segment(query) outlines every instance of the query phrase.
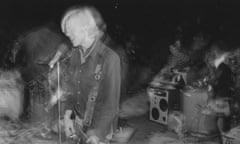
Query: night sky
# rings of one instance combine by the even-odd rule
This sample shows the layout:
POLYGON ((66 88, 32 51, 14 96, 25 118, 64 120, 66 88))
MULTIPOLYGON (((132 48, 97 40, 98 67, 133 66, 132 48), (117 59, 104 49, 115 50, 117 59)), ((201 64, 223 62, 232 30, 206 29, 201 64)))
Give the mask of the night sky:
POLYGON ((240 25, 240 0, 2 0, 0 7, 1 13, 0 33, 3 41, 9 38, 17 32, 19 32, 50 22, 54 22, 58 24, 64 11, 67 8, 73 5, 89 4, 97 7, 102 14, 108 26, 108 32, 119 41, 130 34, 135 34, 143 47, 152 47, 157 43, 164 43, 166 45, 173 43, 180 31, 185 39, 190 38, 195 34, 199 32, 207 33, 217 39, 222 39, 238 45, 239 41, 240 25))

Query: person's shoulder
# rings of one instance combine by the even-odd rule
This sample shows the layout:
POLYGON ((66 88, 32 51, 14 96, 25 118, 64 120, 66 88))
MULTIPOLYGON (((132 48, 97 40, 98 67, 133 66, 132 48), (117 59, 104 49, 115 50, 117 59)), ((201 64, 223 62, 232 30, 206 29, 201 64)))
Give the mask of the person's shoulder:
POLYGON ((230 68, 227 64, 223 63, 222 62, 219 66, 220 69, 230 69, 230 68))
POLYGON ((224 63, 222 63, 221 65, 220 63, 219 69, 220 69, 225 72, 228 73, 232 73, 232 70, 230 66, 224 63))
POLYGON ((119 60, 120 61, 119 55, 112 49, 104 44, 103 53, 103 55, 106 59, 114 61, 115 60, 119 60))

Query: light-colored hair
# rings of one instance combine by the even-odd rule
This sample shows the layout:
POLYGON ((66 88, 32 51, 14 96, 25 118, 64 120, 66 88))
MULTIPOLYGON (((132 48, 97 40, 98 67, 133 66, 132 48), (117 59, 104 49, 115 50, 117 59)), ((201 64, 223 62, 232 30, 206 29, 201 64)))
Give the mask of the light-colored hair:
POLYGON ((205 62, 208 64, 213 64, 216 60, 217 62, 217 59, 223 58, 225 62, 225 58, 226 60, 230 54, 230 51, 225 48, 227 47, 224 43, 220 42, 215 42, 217 43, 213 43, 209 51, 206 55, 205 58, 205 62))
POLYGON ((75 6, 68 9, 63 16, 61 23, 61 28, 64 33, 66 32, 66 29, 67 23, 70 19, 76 17, 74 18, 79 18, 79 23, 85 25, 86 27, 93 28, 96 30, 99 30, 103 32, 106 30, 106 25, 101 15, 97 9, 93 7, 85 6, 79 7, 81 6, 75 6))

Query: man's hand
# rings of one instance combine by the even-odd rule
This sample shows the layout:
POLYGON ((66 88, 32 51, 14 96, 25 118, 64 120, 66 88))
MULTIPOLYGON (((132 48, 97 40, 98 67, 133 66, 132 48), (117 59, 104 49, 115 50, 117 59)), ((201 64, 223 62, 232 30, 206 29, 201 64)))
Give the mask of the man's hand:
POLYGON ((96 136, 90 136, 87 140, 86 142, 89 144, 100 144, 100 141, 98 137, 96 136))
POLYGON ((66 110, 64 117, 64 128, 66 137, 69 137, 75 134, 74 123, 74 121, 70 119, 72 112, 72 110, 66 110))
POLYGON ((52 60, 51 58, 51 60, 48 65, 49 65, 50 69, 52 69, 57 61, 59 60, 62 54, 62 52, 61 51, 57 51, 53 58, 52 60))

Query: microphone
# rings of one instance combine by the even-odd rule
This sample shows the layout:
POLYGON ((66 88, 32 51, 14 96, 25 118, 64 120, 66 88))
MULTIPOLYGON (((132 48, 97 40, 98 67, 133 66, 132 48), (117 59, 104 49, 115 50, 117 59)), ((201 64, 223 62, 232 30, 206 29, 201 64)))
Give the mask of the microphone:
POLYGON ((50 65, 48 66, 52 69, 56 63, 57 62, 59 61, 62 56, 63 58, 63 56, 68 50, 68 46, 66 44, 62 43, 63 44, 60 44, 58 49, 53 58, 52 60, 51 58, 51 60, 48 65, 50 65))

